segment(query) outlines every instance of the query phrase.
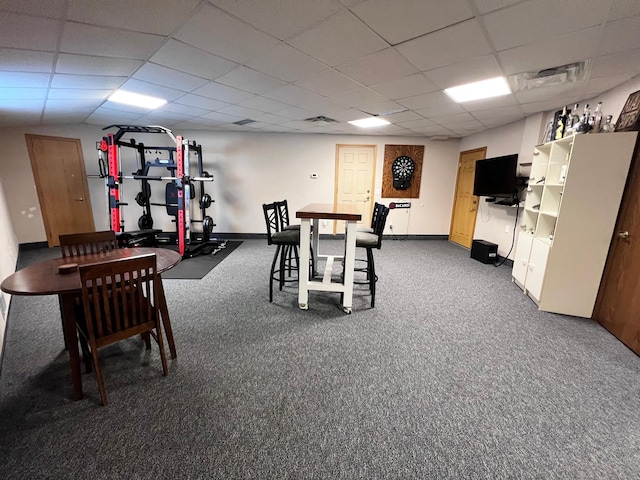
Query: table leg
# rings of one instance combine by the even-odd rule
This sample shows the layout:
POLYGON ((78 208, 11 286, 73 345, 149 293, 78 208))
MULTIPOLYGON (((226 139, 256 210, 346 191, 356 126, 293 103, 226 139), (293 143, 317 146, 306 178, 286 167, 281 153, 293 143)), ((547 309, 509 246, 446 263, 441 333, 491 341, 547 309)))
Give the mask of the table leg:
MULTIPOLYGON (((310 237, 311 223, 310 219, 305 218, 301 219, 300 236, 300 260, 298 276, 299 274, 299 293, 298 297, 299 307, 304 310, 308 310, 308 290, 309 276, 310 248, 310 237)), ((318 229, 316 226, 314 233, 314 238, 318 229)))
POLYGON ((171 358, 173 359, 177 358, 177 356, 174 339, 171 326, 166 299, 163 287, 162 281, 157 281, 157 287, 159 290, 159 307, 165 333, 169 347, 171 358))
MULTIPOLYGON (((315 218, 317 219, 313 219, 313 229, 311 239, 312 246, 316 259, 320 256, 319 247, 320 223, 320 219, 315 218)), ((315 262, 313 276, 316 276, 318 272, 317 269, 317 261, 315 262)))
POLYGON ((73 400, 79 400, 83 398, 80 359, 78 347, 78 340, 76 328, 75 309, 75 294, 61 294, 59 297, 62 308, 64 332, 64 336, 69 356, 73 389, 73 400))
POLYGON ((344 265, 344 285, 343 310, 347 313, 351 313, 352 306, 355 260, 356 230, 357 222, 353 221, 346 221, 346 239, 344 265))

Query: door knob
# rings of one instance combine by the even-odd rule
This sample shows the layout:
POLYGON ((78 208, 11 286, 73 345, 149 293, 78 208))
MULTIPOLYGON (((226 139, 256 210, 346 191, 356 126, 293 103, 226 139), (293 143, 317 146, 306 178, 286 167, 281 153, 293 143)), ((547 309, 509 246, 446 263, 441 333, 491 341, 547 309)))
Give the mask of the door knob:
POLYGON ((618 235, 621 238, 628 238, 629 234, 628 230, 623 232, 619 232, 618 235))

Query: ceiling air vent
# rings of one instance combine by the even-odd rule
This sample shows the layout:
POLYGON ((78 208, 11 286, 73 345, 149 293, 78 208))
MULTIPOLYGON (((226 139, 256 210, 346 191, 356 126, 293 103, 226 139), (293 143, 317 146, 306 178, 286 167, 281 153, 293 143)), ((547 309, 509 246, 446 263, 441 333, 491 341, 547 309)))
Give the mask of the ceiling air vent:
POLYGON ((304 120, 318 126, 334 124, 339 122, 337 120, 329 118, 325 116, 316 116, 318 117, 312 117, 304 120))
POLYGON ((234 122, 233 123, 233 124, 238 125, 245 125, 256 122, 255 120, 247 119, 243 119, 245 120, 241 120, 234 122))
POLYGON ((585 81, 589 63, 589 60, 545 69, 537 71, 521 73, 509 76, 509 78, 513 91, 520 91, 551 86, 581 82, 585 81))

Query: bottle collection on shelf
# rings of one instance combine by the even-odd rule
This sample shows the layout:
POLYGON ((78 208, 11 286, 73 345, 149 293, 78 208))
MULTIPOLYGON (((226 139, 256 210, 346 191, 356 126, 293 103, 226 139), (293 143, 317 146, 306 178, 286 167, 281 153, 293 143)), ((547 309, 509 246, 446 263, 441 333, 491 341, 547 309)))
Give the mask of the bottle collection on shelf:
POLYGON ((544 139, 544 143, 578 134, 589 133, 609 133, 614 132, 615 128, 612 122, 612 115, 603 116, 602 109, 602 102, 598 102, 595 111, 591 112, 589 104, 584 104, 582 115, 579 114, 579 104, 576 103, 572 109, 564 107, 562 111, 557 112, 553 120, 549 122, 544 139))

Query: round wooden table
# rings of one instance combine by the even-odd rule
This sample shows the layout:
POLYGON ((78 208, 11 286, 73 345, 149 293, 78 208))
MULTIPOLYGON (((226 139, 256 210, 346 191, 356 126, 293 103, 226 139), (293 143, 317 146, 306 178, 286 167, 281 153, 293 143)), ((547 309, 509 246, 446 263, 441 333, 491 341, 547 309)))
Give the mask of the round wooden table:
MULTIPOLYGON (((96 254, 53 259, 37 263, 21 269, 5 279, 0 286, 1 290, 9 294, 30 296, 47 295, 58 295, 61 302, 65 341, 69 353, 74 395, 74 399, 78 400, 82 398, 81 372, 75 314, 75 300, 81 293, 81 282, 77 268, 70 273, 62 274, 57 270, 59 266, 70 263, 76 263, 80 265, 137 257, 142 255, 155 254, 158 272, 161 273, 173 267, 181 261, 180 253, 169 249, 140 247, 118 249, 96 254)), ((177 357, 166 302, 163 301, 159 307, 172 359, 177 357)), ((164 300, 164 291, 160 296, 164 300)), ((157 284, 162 288, 162 281, 157 284)))

